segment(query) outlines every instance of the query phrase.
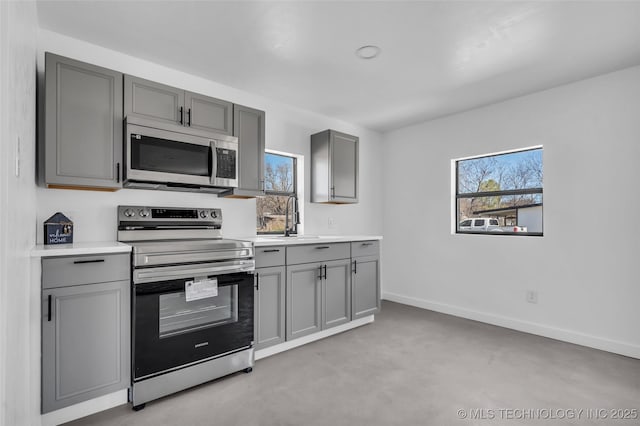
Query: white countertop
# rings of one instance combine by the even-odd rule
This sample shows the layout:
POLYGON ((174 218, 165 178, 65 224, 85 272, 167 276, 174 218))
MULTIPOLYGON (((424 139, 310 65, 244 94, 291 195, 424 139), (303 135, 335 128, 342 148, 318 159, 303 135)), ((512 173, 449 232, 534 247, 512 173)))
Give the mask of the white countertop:
POLYGON ((113 253, 126 253, 132 250, 131 245, 113 241, 106 241, 104 242, 81 242, 69 244, 47 245, 36 245, 31 251, 31 257, 35 258, 61 256, 82 255, 113 253))
POLYGON ((266 236, 260 235, 258 236, 242 237, 232 238, 235 239, 253 242, 256 247, 266 246, 285 245, 316 244, 340 242, 365 241, 374 240, 382 240, 383 236, 361 235, 331 236, 321 236, 309 235, 293 237, 273 236, 266 236))

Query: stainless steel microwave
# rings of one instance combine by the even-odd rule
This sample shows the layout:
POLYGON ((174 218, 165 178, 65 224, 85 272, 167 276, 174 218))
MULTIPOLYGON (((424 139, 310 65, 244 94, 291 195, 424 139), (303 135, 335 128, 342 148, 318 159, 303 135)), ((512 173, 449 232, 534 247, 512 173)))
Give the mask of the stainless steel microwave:
POLYGON ((125 124, 124 186, 151 189, 163 189, 185 191, 220 192, 228 188, 238 187, 238 174, 239 160, 238 139, 232 136, 222 135, 136 117, 127 117, 125 124))

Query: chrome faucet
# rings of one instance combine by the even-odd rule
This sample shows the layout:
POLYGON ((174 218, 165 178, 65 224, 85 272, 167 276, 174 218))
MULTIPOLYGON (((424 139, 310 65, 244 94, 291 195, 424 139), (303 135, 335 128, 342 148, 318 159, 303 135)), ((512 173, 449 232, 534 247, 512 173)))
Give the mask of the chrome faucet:
POLYGON ((295 225, 300 224, 299 217, 298 204, 298 200, 296 195, 289 195, 286 201, 285 214, 285 225, 284 236, 289 238, 292 230, 289 229, 289 205, 291 200, 292 202, 293 208, 291 212, 292 220, 292 225, 295 224, 295 225))

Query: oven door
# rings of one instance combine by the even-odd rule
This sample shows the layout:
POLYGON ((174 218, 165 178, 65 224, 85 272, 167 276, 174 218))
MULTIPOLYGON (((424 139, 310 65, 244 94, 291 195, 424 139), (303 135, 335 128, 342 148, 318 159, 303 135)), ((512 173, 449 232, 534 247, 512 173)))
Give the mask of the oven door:
POLYGON ((165 130, 161 130, 127 123, 126 132, 126 154, 125 179, 129 180, 206 186, 211 185, 212 169, 212 145, 216 142, 211 139, 165 130))
POLYGON ((243 273, 208 276, 217 279, 218 287, 216 296, 187 301, 185 287, 192 279, 181 279, 158 282, 135 284, 133 303, 133 371, 134 381, 238 350, 250 347, 253 342, 253 285, 254 281, 253 274, 243 273))

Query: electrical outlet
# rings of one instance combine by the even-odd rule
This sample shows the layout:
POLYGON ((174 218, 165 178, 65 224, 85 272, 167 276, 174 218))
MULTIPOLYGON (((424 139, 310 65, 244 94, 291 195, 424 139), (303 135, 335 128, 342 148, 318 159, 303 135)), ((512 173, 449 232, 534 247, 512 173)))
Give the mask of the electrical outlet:
POLYGON ((527 290, 526 295, 526 300, 528 303, 537 304, 538 302, 538 292, 536 291, 531 290, 527 290))
POLYGON ((335 228, 336 223, 334 218, 333 217, 329 217, 328 220, 328 227, 331 229, 335 228))

